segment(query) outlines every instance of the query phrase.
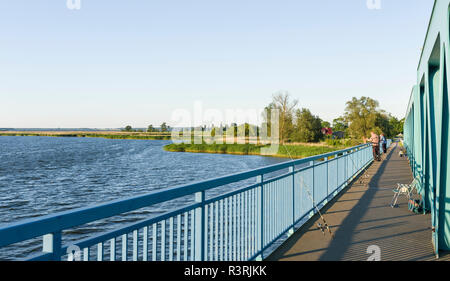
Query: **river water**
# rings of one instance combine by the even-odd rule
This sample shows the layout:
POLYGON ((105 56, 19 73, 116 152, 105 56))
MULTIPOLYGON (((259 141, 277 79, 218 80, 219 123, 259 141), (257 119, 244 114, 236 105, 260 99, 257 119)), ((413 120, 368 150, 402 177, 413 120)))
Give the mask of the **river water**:
MULTIPOLYGON (((97 138, 20 137, 12 137, 0 136, 0 224, 5 224, 81 207, 103 203, 113 200, 142 194, 196 181, 203 180, 287 161, 287 159, 257 156, 248 156, 213 154, 202 154, 167 152, 162 148, 170 141, 134 140, 117 140, 97 138)), ((153 213, 166 211, 177 206, 168 204, 158 210, 150 209, 138 210, 126 215, 104 222, 93 223, 83 228, 64 233, 63 241, 72 241, 131 222, 146 218, 153 213)), ((0 248, 0 259, 7 259, 23 257, 40 251, 42 240, 39 238, 9 247, 0 248)), ((226 192, 227 186, 215 193, 226 192)))

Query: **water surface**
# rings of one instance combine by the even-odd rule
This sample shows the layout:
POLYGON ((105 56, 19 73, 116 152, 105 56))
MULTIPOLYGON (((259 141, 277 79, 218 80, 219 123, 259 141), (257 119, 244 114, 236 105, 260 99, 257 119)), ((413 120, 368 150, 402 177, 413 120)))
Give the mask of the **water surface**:
MULTIPOLYGON (((174 186, 207 179, 283 162, 288 159, 257 156, 223 155, 219 154, 202 154, 167 152, 162 147, 170 141, 136 140, 117 140, 97 138, 18 137, 0 136, 0 224, 15 222, 28 218, 41 216, 76 208, 102 203, 121 198, 144 194, 174 186)), ((93 233, 107 230, 117 226, 149 217, 152 213, 170 210, 181 203, 175 202, 162 206, 141 210, 104 222, 97 222, 76 230, 65 233, 63 238, 68 241, 77 240, 93 233)), ((40 250, 41 240, 27 241, 16 246, 0 249, 0 259, 23 256, 40 250)), ((224 188, 215 190, 215 194, 228 191, 224 188)))

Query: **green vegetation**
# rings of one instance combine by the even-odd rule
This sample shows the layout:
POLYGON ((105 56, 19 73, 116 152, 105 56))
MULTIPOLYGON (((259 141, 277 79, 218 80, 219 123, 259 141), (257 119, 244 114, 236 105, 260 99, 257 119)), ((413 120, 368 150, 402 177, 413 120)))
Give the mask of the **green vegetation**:
POLYGON ((141 133, 137 133, 131 132, 127 133, 115 132, 29 132, 10 131, 6 132, 0 132, 0 136, 34 136, 57 137, 91 137, 111 139, 126 139, 149 140, 171 140, 171 134, 156 133, 158 134, 141 133))
POLYGON ((404 120, 399 120, 383 110, 379 109, 379 102, 368 97, 362 97, 358 99, 354 97, 352 100, 347 102, 344 116, 339 119, 335 119, 338 125, 346 128, 347 133, 354 138, 361 138, 365 136, 369 136, 371 131, 373 131, 378 134, 384 133, 389 139, 403 132, 403 126, 404 120))
MULTIPOLYGON (((267 145, 243 144, 185 144, 182 143, 178 144, 171 144, 164 146, 165 151, 178 152, 210 153, 227 154, 252 155, 261 155, 261 148, 269 146, 267 145)), ((275 157, 283 157, 302 158, 331 152, 344 148, 340 145, 335 146, 319 145, 280 145, 278 151, 275 155, 269 155, 275 157)))
POLYGON ((294 126, 295 129, 292 135, 292 139, 295 141, 306 142, 318 142, 323 137, 321 132, 322 126, 322 121, 319 117, 312 115, 308 109, 303 108, 296 111, 296 122, 294 126))
POLYGON ((342 132, 340 137, 354 139, 359 141, 365 136, 369 136, 371 131, 379 134, 383 133, 387 138, 392 138, 403 132, 404 119, 400 120, 383 110, 379 108, 379 102, 368 97, 354 98, 346 103, 346 107, 343 116, 334 119, 332 124, 323 120, 311 113, 309 109, 304 108, 300 109, 296 108, 298 101, 291 99, 289 93, 285 92, 281 92, 274 95, 271 103, 265 109, 265 119, 263 125, 267 125, 268 132, 270 132, 271 110, 276 109, 279 113, 279 131, 280 143, 311 142, 319 142, 324 141, 330 138, 337 138, 337 136, 324 136, 321 129, 331 127, 334 132, 342 132))
POLYGON ((265 107, 263 114, 264 120, 260 126, 246 123, 240 125, 235 123, 218 127, 213 125, 208 128, 206 125, 174 131, 165 121, 157 128, 150 124, 146 129, 135 129, 130 125, 125 126, 121 131, 71 132, 32 132, 4 131, 0 132, 0 136, 39 136, 62 137, 95 137, 113 139, 168 140, 172 139, 172 132, 178 132, 178 137, 191 139, 191 144, 171 144, 164 147, 166 151, 183 152, 221 153, 251 155, 261 155, 261 149, 267 145, 267 137, 271 138, 273 118, 272 114, 278 114, 279 138, 279 151, 272 156, 301 158, 329 152, 361 144, 363 137, 369 137, 371 130, 378 134, 384 133, 387 138, 392 138, 402 132, 404 120, 400 120, 383 110, 379 109, 379 102, 368 97, 354 98, 346 103, 344 115, 333 120, 332 124, 321 119, 306 108, 297 108, 298 101, 291 98, 289 92, 280 92, 273 95, 271 103, 265 107), (225 143, 229 142, 231 137, 235 144, 214 144, 220 140, 225 143), (198 136, 203 144, 194 144, 194 141, 199 141, 198 136), (185 135, 189 130, 191 135, 185 135), (330 126, 334 134, 331 135, 330 126))
MULTIPOLYGON (((147 127, 146 132, 149 133, 153 133, 157 132, 164 133, 169 133, 171 129, 171 127, 166 124, 168 123, 164 122, 160 125, 160 128, 158 129, 154 127, 153 126, 152 124, 147 127)), ((120 131, 125 132, 144 132, 144 129, 133 129, 132 126, 128 125, 120 131)))

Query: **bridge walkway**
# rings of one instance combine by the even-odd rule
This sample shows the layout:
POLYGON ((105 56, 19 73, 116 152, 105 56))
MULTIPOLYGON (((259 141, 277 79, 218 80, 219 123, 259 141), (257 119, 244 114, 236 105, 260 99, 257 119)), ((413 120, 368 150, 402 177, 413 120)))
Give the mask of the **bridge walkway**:
MULTIPOLYGON (((387 261, 412 260, 436 260, 431 239, 431 216, 409 212, 406 197, 400 197, 397 208, 391 208, 390 203, 393 196, 393 188, 399 183, 410 183, 413 177, 406 158, 398 156, 400 148, 394 144, 381 162, 374 162, 366 172, 371 177, 366 180, 362 177, 354 182, 323 209, 324 216, 331 228, 335 236, 332 240, 328 232, 324 236, 317 226, 321 219, 317 215, 295 233, 267 258, 267 260, 296 261, 354 261, 367 260, 371 254, 367 254, 368 246, 377 245, 381 251, 381 260, 387 261)), ((440 256, 444 260, 450 260, 450 256, 440 256)))

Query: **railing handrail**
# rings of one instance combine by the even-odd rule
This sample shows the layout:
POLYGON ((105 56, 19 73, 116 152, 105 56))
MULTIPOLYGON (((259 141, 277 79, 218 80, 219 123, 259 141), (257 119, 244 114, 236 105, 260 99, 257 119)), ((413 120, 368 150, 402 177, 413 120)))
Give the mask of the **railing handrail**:
POLYGON ((307 163, 332 156, 344 153, 360 148, 370 146, 370 144, 364 144, 353 147, 328 153, 285 162, 243 172, 178 186, 131 197, 123 199, 114 200, 106 203, 74 209, 58 213, 30 219, 26 219, 18 222, 8 224, 0 225, 0 247, 12 244, 37 237, 45 234, 57 232, 98 220, 107 218, 124 213, 182 197, 205 191, 225 185, 294 166, 307 163))

